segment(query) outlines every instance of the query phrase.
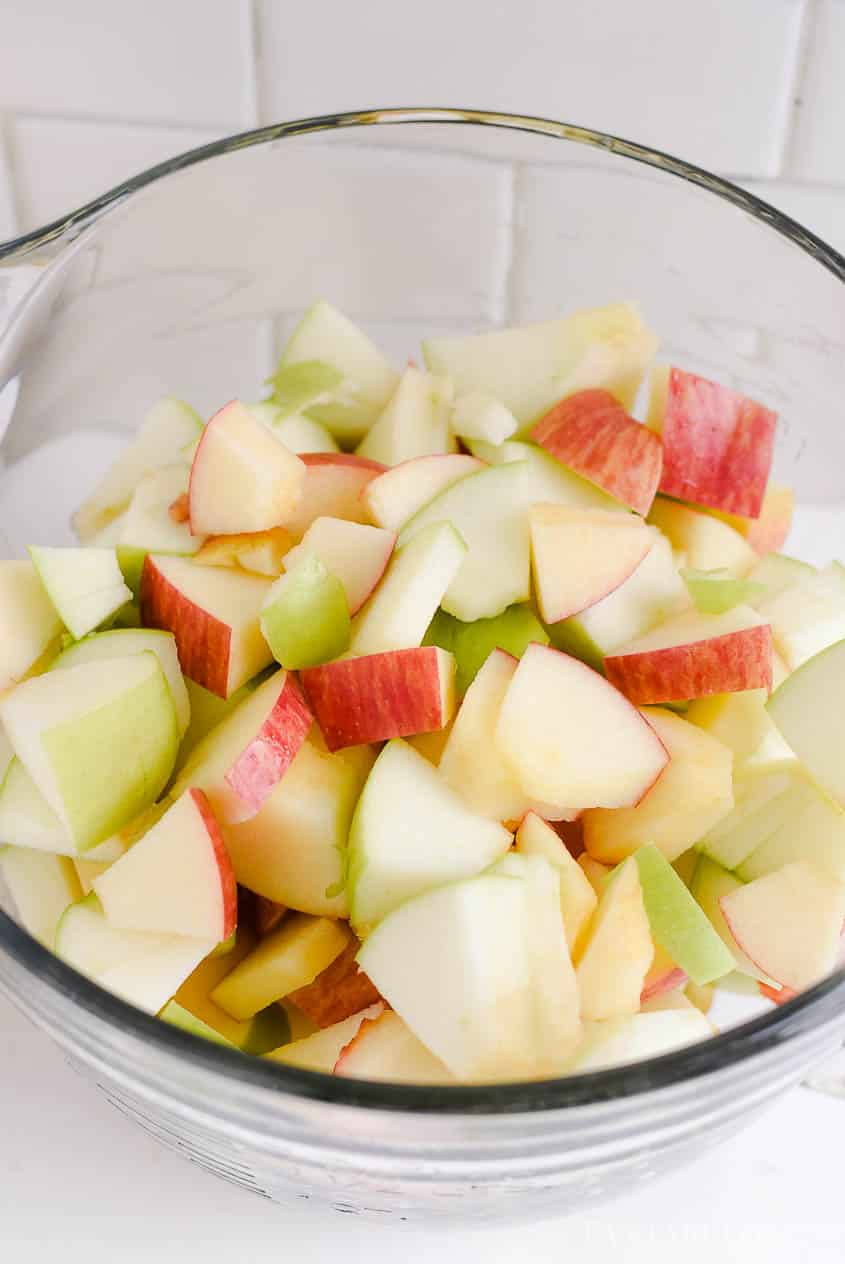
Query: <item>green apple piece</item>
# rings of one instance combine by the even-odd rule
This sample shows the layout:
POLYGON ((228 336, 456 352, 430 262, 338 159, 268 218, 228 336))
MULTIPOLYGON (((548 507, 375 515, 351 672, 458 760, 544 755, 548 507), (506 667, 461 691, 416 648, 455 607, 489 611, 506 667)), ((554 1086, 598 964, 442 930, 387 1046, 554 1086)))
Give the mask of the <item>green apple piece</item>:
POLYGON ((399 904, 428 889, 479 873, 510 847, 513 837, 502 825, 470 810, 461 797, 440 778, 435 768, 403 740, 389 741, 376 761, 359 800, 350 831, 347 882, 351 920, 359 936, 366 933, 399 904))
POLYGON ((734 870, 777 830, 788 800, 804 803, 807 781, 801 776, 797 761, 787 763, 743 769, 734 778, 734 808, 701 837, 697 844, 699 851, 727 869, 734 870))
POLYGON ((269 403, 257 407, 273 408, 276 412, 271 424, 276 424, 289 416, 299 414, 309 407, 322 403, 329 403, 340 391, 344 382, 344 377, 340 370, 331 364, 318 360, 303 360, 285 365, 283 361, 266 383, 272 388, 269 403))
POLYGON ((695 605, 700 612, 716 614, 723 613, 740 604, 750 604, 766 592, 765 586, 749 579, 737 578, 724 568, 706 571, 682 568, 680 572, 695 605))
POLYGON ((409 365, 403 373, 391 398, 357 449, 358 454, 389 466, 424 456, 457 451, 457 443, 450 428, 450 412, 453 390, 450 379, 435 377, 409 365))
POLYGON ((154 470, 181 461, 184 447, 199 438, 204 424, 199 415, 185 403, 172 397, 166 397, 155 404, 146 416, 132 441, 121 454, 100 483, 75 514, 73 524, 80 540, 85 544, 125 509, 142 479, 154 470))
POLYGON ((0 701, 0 718, 19 759, 80 852, 99 844, 157 799, 172 772, 178 748, 179 730, 172 694, 156 654, 146 651, 129 657, 81 664, 62 673, 60 687, 52 673, 26 681, 0 701))
POLYGON ((553 625, 548 629, 553 645, 601 670, 604 657, 629 642, 645 634, 689 605, 689 595, 675 565, 671 547, 667 539, 655 528, 649 528, 654 536, 650 550, 631 576, 613 592, 580 614, 553 625))
POLYGON ((248 681, 225 700, 188 678, 183 678, 189 703, 190 723, 182 739, 174 771, 178 773, 185 766, 198 744, 265 680, 270 673, 276 670, 275 665, 248 681))
POLYGON ((0 846, 0 876, 11 896, 20 924, 36 939, 46 947, 53 949, 57 925, 66 908, 82 898, 82 892, 73 862, 70 858, 16 846, 0 846))
POLYGON ((542 323, 477 335, 430 339, 423 342, 423 356, 430 371, 452 377, 459 395, 478 390, 493 396, 509 409, 524 427, 534 421, 562 397, 585 387, 604 387, 612 391, 624 406, 631 407, 645 371, 656 350, 656 339, 645 328, 637 309, 631 304, 617 304, 542 323))
POLYGON ((300 562, 274 582, 267 594, 261 612, 261 630, 277 662, 288 669, 297 670, 329 661, 345 653, 350 643, 350 617, 343 583, 315 556, 307 554, 300 562))
POLYGON ((393 554, 382 579, 353 622, 350 649, 354 655, 369 655, 387 651, 420 647, 435 613, 463 567, 468 554, 467 547, 458 531, 449 521, 441 519, 425 526, 393 554))
POLYGON ((318 1031, 277 1048, 265 1055, 275 1062, 310 1070, 331 1074, 341 1054, 354 1038, 365 1021, 379 1018, 384 1011, 384 1006, 379 1002, 360 1012, 318 1031))
POLYGON ((807 661, 789 676, 773 693, 767 705, 768 714, 787 743, 818 783, 833 797, 845 804, 845 759, 842 752, 841 719, 845 702, 845 640, 840 640, 807 661))
POLYGON ((767 814, 767 829, 764 837, 737 865, 737 873, 744 881, 752 881, 795 861, 807 861, 824 870, 837 880, 845 881, 845 811, 808 777, 797 775, 787 790, 775 800, 767 814))
POLYGON ((583 1026, 583 1039, 575 1057, 567 1070, 569 1074, 583 1074, 653 1058, 710 1037, 715 1033, 706 1017, 695 1006, 688 1008, 659 1010, 595 1022, 585 1022, 583 1026))
POLYGON ((757 610, 771 626, 775 646, 792 672, 824 650, 845 638, 845 567, 833 561, 829 566, 772 596, 768 596, 757 603, 757 610))
POLYGON ((433 638, 426 641, 450 649, 455 658, 457 668, 456 685, 460 694, 466 692, 491 652, 498 648, 518 659, 532 642, 549 645, 549 636, 529 605, 513 605, 495 616, 466 623, 452 618, 450 626, 445 622, 451 617, 440 612, 443 618, 432 625, 426 637, 433 638), (438 636, 452 640, 451 646, 446 646, 438 636))
POLYGON ((361 493, 361 498, 372 521, 381 527, 394 531, 398 530, 429 502, 446 489, 469 475, 480 471, 483 467, 480 461, 464 453, 455 452, 418 458, 387 470, 368 483, 361 493))
POLYGON ((63 623, 77 640, 91 632, 132 599, 132 593, 124 582, 114 548, 56 548, 29 546, 29 553, 46 591, 63 623))
POLYGON ((0 691, 8 689, 25 675, 58 641, 62 633, 62 622, 31 561, 27 560, 16 561, 0 560, 0 625, 2 632, 0 639, 0 691))
POLYGON ((775 597, 787 589, 818 573, 814 567, 807 563, 784 554, 770 553, 758 561, 748 575, 748 579, 763 586, 766 591, 747 603, 756 608, 762 602, 775 597))
MULTIPOLYGON (((702 853, 699 858, 691 883, 691 894, 732 957, 735 971, 744 978, 756 980, 779 986, 754 964, 737 943, 725 919, 721 905, 722 897, 730 894, 744 885, 741 879, 702 853)), ((726 980, 731 976, 724 976, 726 980)))
POLYGON ((512 412, 496 398, 481 391, 471 391, 462 395, 455 400, 452 413, 452 426, 455 433, 463 440, 478 440, 497 446, 511 438, 519 428, 519 424, 512 412))
POLYGON ((327 366, 339 374, 341 381, 335 388, 339 396, 328 402, 312 403, 307 410, 308 414, 325 425, 336 438, 348 441, 360 440, 384 408, 396 387, 399 376, 372 341, 346 317, 326 302, 320 301, 310 307, 291 336, 282 354, 279 369, 283 371, 303 362, 320 362, 323 375, 327 366))
POLYGON ((228 1048, 237 1048, 233 1044, 213 1028, 192 1014, 175 1001, 169 1001, 158 1015, 161 1020, 191 1034, 228 1048))
POLYGON ((99 662, 150 651, 158 658, 170 688, 176 712, 180 735, 184 735, 189 726, 191 715, 188 693, 181 671, 174 636, 166 630, 139 629, 112 629, 80 640, 61 653, 51 665, 51 670, 66 670, 82 663, 99 662))
POLYGON ((67 828, 48 804, 19 759, 15 758, 10 764, 0 792, 0 842, 70 856, 77 854, 77 848, 67 828))
POLYGON ((735 969, 735 961, 686 887, 662 853, 653 845, 645 845, 635 853, 645 906, 653 938, 694 983, 701 985, 712 982, 735 969))

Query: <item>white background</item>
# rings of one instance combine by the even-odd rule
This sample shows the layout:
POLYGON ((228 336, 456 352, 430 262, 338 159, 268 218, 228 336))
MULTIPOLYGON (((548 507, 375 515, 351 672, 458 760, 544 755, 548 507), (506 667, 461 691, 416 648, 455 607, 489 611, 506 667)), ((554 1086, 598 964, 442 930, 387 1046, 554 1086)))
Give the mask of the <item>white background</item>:
MULTIPOLYGON (((147 165, 216 136, 284 118, 373 105, 463 105, 531 112, 592 125, 661 147, 745 183, 845 251, 845 0, 428 0, 419 5, 383 0, 294 3, 290 0, 149 0, 132 5, 103 0, 0 0, 3 60, 0 82, 0 240, 41 224, 147 165)), ((845 1128, 845 1106, 797 1089, 731 1145, 643 1193, 561 1222, 515 1230, 435 1236, 278 1209, 218 1183, 160 1149, 77 1080, 51 1045, 0 1002, 0 1261, 132 1264, 153 1259, 219 1261, 367 1259, 374 1261, 553 1261, 741 1261, 840 1263, 845 1252, 840 1150, 845 1128)))

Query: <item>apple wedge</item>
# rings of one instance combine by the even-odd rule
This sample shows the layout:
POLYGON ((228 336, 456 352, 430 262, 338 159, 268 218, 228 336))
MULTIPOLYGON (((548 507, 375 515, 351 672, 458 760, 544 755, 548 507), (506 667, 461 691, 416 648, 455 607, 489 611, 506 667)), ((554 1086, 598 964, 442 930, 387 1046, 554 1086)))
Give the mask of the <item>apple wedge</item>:
POLYGON ((738 769, 734 779, 734 808, 700 837, 697 843, 698 850, 725 868, 734 870, 778 829, 781 819, 791 819, 795 811, 802 810, 809 796, 809 784, 796 761, 738 769))
POLYGON ((611 880, 604 886, 576 968, 580 994, 582 1019, 603 1020, 634 1014, 639 1010, 642 991, 654 956, 654 948, 637 863, 633 856, 622 863, 611 880))
POLYGON ((757 879, 721 897, 720 906, 730 930, 740 947, 757 967, 782 986, 798 991, 811 986, 826 976, 836 965, 845 910, 845 885, 810 863, 794 862, 769 875, 757 879))
POLYGON ((735 961, 695 900, 663 854, 655 846, 647 845, 638 849, 635 858, 638 869, 643 898, 654 942, 667 952, 680 969, 697 985, 709 984, 735 969, 735 961))
POLYGON ((532 644, 527 648, 515 672, 500 709, 494 738, 527 796, 550 804, 565 804, 575 812, 587 807, 624 807, 637 803, 654 783, 668 761, 668 754, 652 727, 611 685, 581 662, 548 647, 532 644), (613 768, 612 779, 607 776, 608 766, 613 768))
POLYGON ((239 572, 198 566, 186 559, 149 554, 144 563, 140 591, 141 620, 144 626, 173 632, 184 674, 222 698, 227 698, 272 661, 272 653, 260 631, 261 608, 271 585, 269 580, 239 572))
POLYGON ((290 993, 287 999, 300 1010, 320 1029, 329 1027, 379 1002, 381 998, 375 986, 357 964, 356 955, 360 947, 360 942, 353 938, 341 954, 337 957, 309 984, 290 993))
POLYGON ((265 679, 268 672, 250 680, 226 699, 222 698, 185 677, 185 686, 190 706, 190 723, 188 729, 183 737, 174 772, 178 774, 188 762, 194 750, 210 731, 225 719, 265 679))
POLYGON ((498 445, 511 438, 519 428, 519 423, 513 413, 495 397, 480 391, 470 391, 460 396, 455 400, 452 412, 452 430, 463 440, 476 440, 498 445))
POLYGON ((656 782, 636 805, 611 810, 595 809, 585 812, 582 818, 584 845, 590 854, 604 863, 617 863, 649 843, 654 844, 670 862, 675 860, 725 817, 733 807, 732 752, 717 740, 680 717, 666 710, 655 708, 643 713, 668 754, 669 760, 656 782))
POLYGON ((158 658, 148 651, 128 657, 81 664, 64 672, 57 678, 51 672, 20 684, 0 701, 0 719, 21 763, 81 852, 102 842, 158 798, 172 771, 178 747, 179 733, 173 698, 158 658))
POLYGON ((765 594, 766 590, 764 586, 748 579, 737 578, 724 568, 706 571, 699 571, 683 567, 680 572, 697 610, 702 613, 713 614, 724 613, 738 605, 751 603, 765 594))
POLYGON ((69 856, 77 856, 78 850, 69 829, 50 806, 19 759, 12 758, 0 788, 0 844, 10 844, 24 848, 69 856))
POLYGON ((121 528, 116 542, 118 561, 126 583, 137 596, 144 559, 148 552, 192 557, 204 546, 202 538, 191 534, 187 516, 174 515, 173 506, 187 500, 189 469, 182 464, 153 471, 142 479, 134 493, 129 507, 121 519, 121 528))
POLYGON ((398 905, 428 889, 478 874, 511 847, 512 834, 498 823, 473 812, 424 757, 398 739, 389 743, 378 757, 360 797, 349 834, 347 886, 352 924, 359 935, 365 935, 398 905))
POLYGON ((768 714, 787 743, 821 786, 841 804, 845 804, 845 772, 840 755, 839 715, 843 695, 842 672, 845 661, 845 641, 840 640, 804 663, 785 680, 772 695, 767 706, 768 714))
MULTIPOLYGON (((686 986, 689 982, 687 974, 675 962, 662 946, 656 942, 652 964, 644 981, 640 1000, 641 1006, 686 986)), ((733 968, 733 959, 731 959, 731 968, 733 968)))
POLYGON ((686 566, 694 571, 727 570, 732 576, 740 578, 748 575, 758 562, 757 556, 743 536, 726 523, 707 513, 658 496, 649 512, 649 521, 666 535, 676 552, 684 556, 686 566))
POLYGON ((82 898, 82 890, 71 858, 17 846, 0 846, 0 878, 9 893, 20 924, 37 940, 52 951, 59 920, 68 907, 82 898))
POLYGON ((160 1020, 192 1035, 229 1048, 237 1048, 213 1028, 193 1015, 187 1010, 174 1001, 169 1001, 158 1016, 160 1020))
POLYGON ((273 1061, 307 1070, 332 1073, 343 1050, 354 1038, 363 1023, 367 1020, 379 1017, 384 1011, 384 1004, 378 1003, 333 1025, 291 1042, 265 1055, 273 1061))
POLYGON ((237 894, 235 878, 219 826, 204 793, 196 788, 182 793, 152 828, 119 860, 92 883, 109 923, 119 929, 185 935, 218 943, 230 937, 237 925, 237 894))
POLYGON ((772 628, 750 607, 739 606, 722 615, 708 615, 692 612, 676 616, 642 637, 618 649, 604 660, 607 677, 631 702, 641 705, 698 698, 711 695, 763 688, 769 690, 772 683, 772 628))
POLYGON ((343 584, 350 615, 355 615, 377 586, 389 563, 396 541, 396 535, 394 531, 330 517, 320 517, 312 523, 300 543, 287 554, 284 564, 288 571, 309 555, 315 557, 343 584))
MULTIPOLYGON (((803 860, 811 863, 840 881, 845 881, 845 809, 808 776, 800 765, 796 765, 796 771, 786 790, 758 811, 753 835, 748 825, 744 831, 745 853, 735 866, 738 876, 747 881, 762 877, 794 861, 803 860), (746 850, 749 841, 753 846, 746 850)), ((707 840, 709 855, 713 841, 707 840)))
POLYGON ((333 1070, 337 1076, 375 1081, 418 1084, 449 1084, 455 1082, 455 1078, 443 1063, 423 1045, 394 1010, 386 1010, 380 1016, 363 1021, 352 1039, 341 1051, 333 1070))
POLYGON ((795 504, 794 492, 790 487, 770 482, 767 484, 759 517, 745 517, 714 510, 715 514, 745 537, 759 557, 778 552, 784 547, 791 526, 795 504))
POLYGON ((358 454, 390 466, 419 457, 457 452, 457 443, 450 428, 450 418, 453 390, 450 379, 433 376, 409 365, 404 371, 391 398, 358 447, 358 454))
POLYGON ((569 1074, 583 1074, 629 1064, 656 1057, 711 1037, 715 1032, 705 1017, 696 1007, 646 1012, 597 1022, 585 1022, 583 1041, 573 1061, 567 1069, 569 1074))
POLYGON ((273 428, 279 437, 291 451, 299 455, 314 453, 332 453, 340 451, 337 443, 327 428, 319 422, 304 415, 294 413, 283 417, 273 423, 273 428))
POLYGON ((330 751, 353 746, 442 729, 450 721, 454 708, 454 658, 437 647, 419 647, 336 661, 302 671, 301 679, 307 698, 330 751))
POLYGON ((275 433, 255 418, 244 404, 236 399, 218 411, 206 425, 192 464, 188 491, 191 533, 195 535, 213 535, 263 531, 285 524, 302 495, 306 474, 302 461, 284 445, 275 433))
POLYGON ((4 629, 0 643, 0 690, 5 691, 24 677, 31 668, 57 644, 62 633, 62 622, 31 561, 0 561, 0 625, 4 629))
POLYGON ((240 566, 255 573, 276 578, 282 572, 285 557, 293 546, 293 539, 284 528, 277 527, 267 531, 208 537, 193 557, 197 564, 213 566, 240 566))
POLYGON ((660 489, 663 494, 746 517, 758 518, 761 513, 772 461, 777 415, 753 400, 717 383, 673 367, 669 373, 665 409, 660 427, 664 455, 660 489))
POLYGON ((545 623, 553 624, 594 605, 616 589, 636 570, 652 546, 653 538, 641 520, 633 516, 598 510, 585 510, 559 505, 537 504, 530 509, 529 516, 532 561, 535 589, 540 612, 545 623))
POLYGON ((662 452, 660 440, 653 432, 633 419, 607 389, 586 389, 561 399, 531 430, 531 438, 559 461, 601 488, 609 495, 639 514, 645 515, 650 509, 661 478, 662 452))
POLYGON ((366 485, 362 493, 362 500, 372 520, 382 528, 397 531, 431 500, 462 479, 483 469, 483 462, 461 452, 418 457, 401 463, 379 475, 366 485))
POLYGON ((613 872, 613 868, 594 859, 585 850, 577 858, 577 863, 587 879, 597 897, 601 898, 605 888, 607 878, 613 872))
POLYGON ((542 856, 552 867, 558 876, 561 913, 567 942, 571 954, 575 959, 597 903, 596 893, 584 872, 556 833, 537 813, 530 811, 523 817, 516 834, 515 842, 517 853, 528 856, 542 856))
POLYGON ((285 572, 268 591, 261 612, 261 631, 277 662, 286 669, 297 670, 318 665, 345 654, 350 644, 351 627, 346 595, 343 585, 336 575, 332 574, 318 557, 307 553, 296 563, 289 564, 285 572))
POLYGON ((758 561, 749 573, 749 578, 765 587, 765 594, 748 604, 756 606, 819 572, 816 568, 807 563, 782 553, 770 553, 758 561))
POLYGON ((809 660, 845 637, 845 568, 839 562, 833 562, 821 571, 810 574, 777 593, 768 593, 755 603, 759 613, 771 624, 775 646, 791 672, 809 660))
POLYGON ((521 657, 528 645, 533 642, 546 646, 549 642, 549 635, 528 603, 509 607, 496 616, 465 623, 439 610, 430 624, 423 643, 437 645, 454 655, 456 663, 456 687, 460 695, 465 694, 492 652, 499 649, 517 659, 521 657))
POLYGON ((301 538, 316 519, 323 517, 334 517, 365 524, 369 522, 368 512, 362 495, 367 485, 385 472, 385 465, 354 454, 340 452, 303 454, 301 459, 307 470, 301 497, 296 507, 286 518, 283 525, 295 538, 301 538))
POLYGON ((30 546, 29 553, 44 588, 63 624, 77 640, 91 632, 133 598, 132 593, 124 583, 115 548, 51 548, 30 546))

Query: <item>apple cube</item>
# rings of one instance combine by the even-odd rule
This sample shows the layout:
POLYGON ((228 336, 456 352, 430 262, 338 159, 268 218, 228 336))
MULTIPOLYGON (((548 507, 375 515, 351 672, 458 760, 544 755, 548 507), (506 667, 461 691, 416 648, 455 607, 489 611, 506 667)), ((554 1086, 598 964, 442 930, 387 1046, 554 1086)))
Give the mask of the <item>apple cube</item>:
POLYGON ((760 970, 783 986, 799 991, 818 982, 834 969, 838 957, 842 925, 845 918, 845 885, 813 865, 799 860, 721 896, 720 905, 729 928, 740 947, 760 970))
POLYGON ((437 378, 410 365, 402 375, 395 391, 357 449, 359 454, 389 466, 423 456, 455 452, 458 446, 450 428, 450 413, 453 394, 452 384, 448 378, 437 378))
POLYGON ((697 903, 662 853, 651 844, 637 850, 636 857, 643 897, 654 941, 663 948, 694 983, 701 985, 710 983, 735 969, 734 959, 712 927, 697 903))
POLYGON ((91 632, 132 598, 132 593, 123 580, 114 548, 50 548, 30 546, 29 553, 47 594, 64 624, 77 640, 91 632))
POLYGON ((82 892, 72 859, 18 846, 0 846, 0 878, 9 892, 19 923, 37 940, 52 951, 54 945, 58 922, 68 906, 82 898, 82 892))
POLYGON ((722 615, 709 615, 691 612, 676 616, 642 637, 621 647, 604 659, 607 679, 632 702, 641 705, 697 698, 709 695, 772 687, 772 636, 770 626, 749 607, 738 606, 722 615))
POLYGON ((477 874, 509 849, 513 836, 500 824, 474 812, 425 759, 404 742, 390 741, 377 759, 358 802, 349 835, 347 883, 351 921, 359 935, 363 935, 400 904, 430 888, 477 874))
POLYGON ((357 455, 340 452, 304 454, 301 459, 306 468, 305 482, 301 497, 295 509, 286 518, 284 526, 295 538, 302 538, 316 518, 332 517, 365 524, 369 522, 368 513, 364 499, 364 491, 370 483, 386 471, 382 464, 357 455))
POLYGON ((380 582, 389 563, 396 541, 396 535, 394 531, 330 517, 321 517, 314 521, 305 534, 300 544, 291 549, 285 559, 285 569, 289 570, 306 557, 315 556, 343 585, 350 614, 355 615, 380 582))
POLYGON ((366 485, 362 493, 362 500, 372 520, 382 528, 397 531, 431 500, 460 480, 483 469, 483 463, 472 456, 461 453, 446 453, 419 457, 401 463, 379 475, 366 485))
POLYGON ((587 939, 576 968, 581 1000, 581 1015, 586 1020, 604 1020, 636 1013, 640 1007, 640 997, 655 953, 637 863, 632 856, 622 863, 611 880, 606 883, 600 895, 598 906, 588 931, 587 939))
POLYGON ((301 675, 304 690, 330 751, 358 745, 442 729, 450 721, 454 708, 454 658, 437 647, 419 647, 342 660, 307 669, 301 675))
POLYGON ((559 505, 533 505, 529 513, 532 563, 537 600, 544 623, 555 623, 594 605, 620 586, 638 567, 652 546, 653 538, 640 518, 599 510, 585 510, 559 505))
POLYGON ((332 1073, 342 1052, 353 1039, 364 1022, 379 1017, 384 1011, 384 1004, 378 1003, 337 1023, 280 1047, 267 1055, 273 1061, 307 1070, 332 1073))
MULTIPOLYGON (((831 798, 796 765, 797 770, 787 789, 768 805, 766 810, 758 810, 756 836, 750 840, 755 844, 736 865, 738 876, 748 881, 764 876, 793 861, 806 860, 840 881, 845 881, 845 810, 831 798)), ((746 830, 745 837, 748 842, 750 831, 746 830)))
POLYGON ((777 415, 758 403, 719 384, 673 367, 669 374, 665 411, 661 426, 664 455, 660 489, 663 494, 751 518, 760 516, 772 462, 777 415))
POLYGON ((707 513, 658 496, 649 512, 649 521, 666 535, 676 552, 684 556, 686 566, 695 571, 726 570, 735 577, 744 577, 754 568, 759 559, 744 537, 726 523, 707 513))
POLYGON ((519 428, 519 424, 512 412, 496 398, 481 391, 469 391, 455 400, 452 413, 452 429, 463 440, 478 440, 498 445, 512 437, 519 428))
POLYGON ((421 1043, 396 1012, 388 1009, 379 1016, 363 1022, 350 1042, 343 1048, 333 1069, 336 1076, 399 1083, 426 1084, 447 1084, 455 1082, 455 1078, 443 1063, 421 1043))
POLYGON ((157 657, 148 651, 125 658, 81 664, 61 673, 59 689, 52 672, 22 683, 0 701, 0 719, 19 759, 80 852, 95 846, 157 799, 170 776, 178 749, 179 733, 172 693, 157 657))
POLYGON ((261 630, 277 662, 287 669, 294 670, 314 666, 340 656, 350 647, 350 619, 345 590, 340 580, 314 555, 305 555, 298 563, 290 565, 267 593, 261 613, 261 630))
POLYGON ((108 921, 119 929, 186 935, 220 943, 233 933, 237 919, 237 893, 235 879, 220 829, 203 791, 192 788, 180 796, 150 830, 119 860, 92 883, 108 921))
POLYGON ((758 612, 771 624, 775 646, 791 672, 827 648, 845 637, 845 567, 834 561, 822 571, 813 573, 775 594, 768 594, 756 602, 758 612))
POLYGON ((353 938, 342 953, 311 983, 290 993, 287 1000, 308 1016, 319 1029, 329 1027, 379 1002, 381 998, 375 986, 357 964, 356 955, 360 947, 360 942, 353 938))
POLYGON ((255 418, 244 404, 236 399, 216 413, 206 425, 192 464, 189 487, 190 527, 193 535, 226 534, 263 531, 284 524, 295 508, 302 494, 306 473, 303 462, 283 444, 275 433, 255 418))
POLYGON ((609 810, 600 808, 585 812, 582 819, 584 844, 588 852, 603 863, 620 861, 646 844, 653 843, 670 862, 675 860, 730 812, 733 805, 732 752, 713 737, 666 710, 652 709, 644 714, 668 753, 669 761, 654 784, 636 805, 609 810))
POLYGON ((531 644, 524 653, 501 705, 494 738, 527 796, 546 803, 563 804, 576 811, 586 807, 625 807, 638 802, 659 776, 668 759, 664 746, 647 721, 605 680, 582 663, 548 647, 531 644), (613 767, 613 778, 608 778, 607 767, 613 767))
POLYGON ((184 674, 222 698, 227 698, 272 661, 272 653, 260 631, 261 608, 271 585, 268 580, 244 573, 198 566, 183 558, 147 555, 141 579, 140 600, 142 624, 173 632, 184 674))
POLYGON ((466 623, 456 619, 441 610, 436 613, 425 636, 424 643, 438 645, 454 655, 456 663, 456 688, 460 694, 465 694, 492 652, 498 648, 516 659, 520 658, 529 644, 535 642, 546 646, 549 642, 548 634, 529 605, 513 605, 495 616, 466 623))
POLYGON ((583 1041, 574 1060, 568 1068, 569 1074, 584 1074, 653 1058, 711 1037, 715 1033, 704 1015, 694 1007, 643 1013, 596 1022, 585 1022, 583 1041))
POLYGON ((794 512, 794 493, 790 487, 769 482, 766 488, 761 509, 758 517, 745 517, 713 511, 743 536, 758 555, 763 556, 779 551, 785 543, 790 529, 794 512))
POLYGON ((840 640, 804 663, 785 680, 771 696, 767 709, 769 715, 790 747, 822 787, 841 803, 845 803, 845 761, 841 758, 840 726, 843 698, 843 666, 845 662, 845 640, 840 640))
POLYGON ((117 542, 118 561, 128 586, 137 594, 144 558, 148 552, 187 556, 196 554, 204 544, 202 538, 192 535, 187 519, 177 521, 171 511, 173 504, 186 494, 189 472, 184 465, 164 467, 147 475, 137 486, 128 509, 121 520, 122 525, 117 542))
POLYGON ((532 429, 531 438, 558 460, 601 488, 615 499, 644 516, 651 507, 661 476, 662 454, 660 441, 654 433, 631 417, 607 389, 588 389, 569 395, 556 404, 532 429))
POLYGON ((20 680, 57 642, 62 632, 62 622, 30 561, 0 561, 0 625, 4 629, 0 646, 0 690, 6 690, 20 680))
POLYGON ((556 833, 536 812, 527 812, 517 830, 515 841, 517 852, 523 855, 543 857, 557 873, 559 884, 560 904, 566 938, 570 952, 574 958, 582 944, 584 936, 597 903, 597 896, 587 876, 556 833))

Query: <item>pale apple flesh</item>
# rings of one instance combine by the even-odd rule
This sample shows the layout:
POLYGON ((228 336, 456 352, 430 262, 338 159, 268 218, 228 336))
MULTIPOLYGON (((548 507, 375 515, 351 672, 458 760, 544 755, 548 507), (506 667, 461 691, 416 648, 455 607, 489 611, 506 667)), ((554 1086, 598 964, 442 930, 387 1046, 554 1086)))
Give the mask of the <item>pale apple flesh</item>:
POLYGON ((284 562, 286 571, 307 555, 314 555, 343 584, 350 615, 356 614, 380 581, 390 560, 396 541, 396 531, 348 521, 342 518, 320 517, 313 522, 298 545, 291 549, 284 562))

